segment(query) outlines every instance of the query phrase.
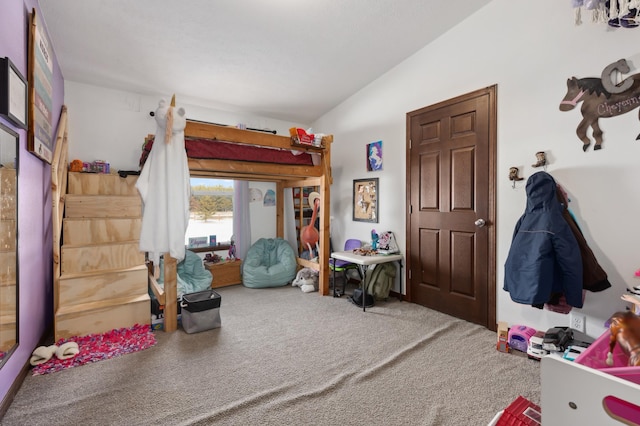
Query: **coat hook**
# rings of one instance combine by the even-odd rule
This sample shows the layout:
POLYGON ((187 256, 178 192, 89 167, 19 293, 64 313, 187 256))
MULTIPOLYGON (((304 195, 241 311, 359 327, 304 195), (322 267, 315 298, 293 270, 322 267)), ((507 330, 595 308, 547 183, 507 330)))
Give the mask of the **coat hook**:
POLYGON ((532 167, 545 167, 545 171, 546 169, 546 163, 547 165, 546 155, 544 151, 540 151, 535 154, 537 162, 534 164, 532 164, 532 167))
POLYGON ((515 183, 516 181, 520 181, 524 179, 523 177, 519 177, 518 175, 519 169, 516 167, 510 167, 509 178, 513 183, 511 188, 515 188, 515 183))

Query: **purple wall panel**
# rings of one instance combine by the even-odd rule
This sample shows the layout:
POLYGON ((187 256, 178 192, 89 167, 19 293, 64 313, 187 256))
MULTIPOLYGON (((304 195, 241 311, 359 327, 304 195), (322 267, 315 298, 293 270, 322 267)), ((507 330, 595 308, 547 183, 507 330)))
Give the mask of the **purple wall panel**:
MULTIPOLYGON (((53 322, 52 262, 51 183, 50 166, 27 151, 26 132, 0 118, 2 122, 17 131, 20 137, 18 154, 19 162, 18 208, 19 302, 19 347, 0 370, 0 400, 3 400, 23 367, 28 361, 33 350, 53 322)), ((36 7, 36 14, 40 13, 38 0, 12 0, 0 2, 0 57, 9 57, 16 65, 23 75, 27 76, 27 55, 29 23, 29 15, 32 9, 36 7)), ((64 99, 64 81, 56 58, 54 58, 53 93, 54 120, 57 121, 64 99)), ((44 25, 42 18, 38 24, 44 25)))

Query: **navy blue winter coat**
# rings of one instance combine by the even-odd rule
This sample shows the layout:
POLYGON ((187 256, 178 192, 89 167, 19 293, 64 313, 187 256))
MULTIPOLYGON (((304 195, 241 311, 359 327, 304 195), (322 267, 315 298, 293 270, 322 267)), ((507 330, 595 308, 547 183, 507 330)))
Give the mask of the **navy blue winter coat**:
POLYGON ((526 185, 527 201, 526 210, 516 224, 509 253, 505 265, 505 273, 504 290, 508 291, 514 302, 540 307, 550 300, 552 293, 564 294, 568 305, 578 308, 582 308, 582 293, 583 281, 580 248, 568 224, 562 215, 563 208, 556 196, 556 182, 547 172, 537 172, 529 178, 526 185))

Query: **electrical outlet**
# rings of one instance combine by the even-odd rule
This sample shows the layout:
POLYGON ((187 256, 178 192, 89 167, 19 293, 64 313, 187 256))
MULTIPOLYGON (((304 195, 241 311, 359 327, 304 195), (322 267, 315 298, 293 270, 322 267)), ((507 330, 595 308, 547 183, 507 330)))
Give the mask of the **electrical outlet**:
POLYGON ((576 313, 571 313, 570 316, 570 328, 577 331, 584 333, 586 332, 586 326, 585 321, 586 323, 585 315, 576 313))

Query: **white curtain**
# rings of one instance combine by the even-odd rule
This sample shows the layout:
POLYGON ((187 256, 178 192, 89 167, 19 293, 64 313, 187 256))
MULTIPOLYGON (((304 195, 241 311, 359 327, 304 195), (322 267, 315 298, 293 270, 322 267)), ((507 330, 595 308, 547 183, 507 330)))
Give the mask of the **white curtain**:
POLYGON ((233 212, 233 233, 236 249, 236 257, 243 260, 251 244, 250 210, 249 205, 250 200, 249 193, 249 185, 248 181, 238 180, 234 180, 234 187, 233 212))

